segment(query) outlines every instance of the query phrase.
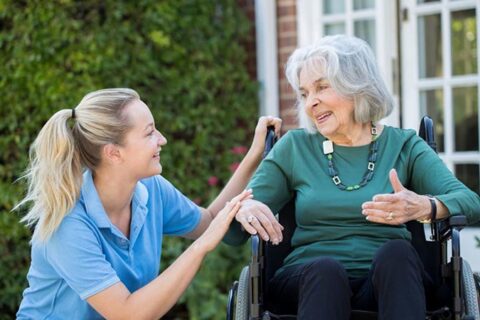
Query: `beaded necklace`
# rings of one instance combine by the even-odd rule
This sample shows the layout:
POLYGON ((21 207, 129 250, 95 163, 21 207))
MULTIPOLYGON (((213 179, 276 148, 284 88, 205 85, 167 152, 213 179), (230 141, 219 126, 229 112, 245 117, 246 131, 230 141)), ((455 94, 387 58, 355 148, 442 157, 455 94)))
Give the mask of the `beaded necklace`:
POLYGON ((333 182, 339 189, 349 191, 357 190, 369 183, 369 182, 373 177, 377 155, 378 148, 377 135, 378 134, 376 126, 372 123, 371 131, 372 139, 369 152, 367 169, 365 173, 361 182, 355 185, 347 186, 343 184, 333 163, 333 144, 331 140, 325 140, 323 143, 323 152, 326 156, 328 161, 328 172, 333 182))

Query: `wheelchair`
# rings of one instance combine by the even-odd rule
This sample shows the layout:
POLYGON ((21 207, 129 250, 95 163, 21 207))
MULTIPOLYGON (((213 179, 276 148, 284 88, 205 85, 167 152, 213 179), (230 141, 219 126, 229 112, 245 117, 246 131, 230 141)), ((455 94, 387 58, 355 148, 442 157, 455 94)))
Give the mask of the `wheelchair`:
MULTIPOLYGON (((461 215, 457 215, 427 224, 411 221, 406 224, 412 235, 412 243, 422 260, 425 269, 434 281, 438 289, 434 297, 427 297, 427 320, 453 319, 480 320, 479 311, 480 283, 477 275, 474 275, 467 261, 463 260, 460 254, 460 232, 467 222, 466 217, 461 215)), ((250 264, 243 268, 238 281, 234 282, 229 292, 227 308, 227 320, 258 320, 281 319, 296 319, 295 315, 276 314, 271 311, 268 283, 275 273, 281 266, 285 257, 292 251, 290 241, 296 226, 294 201, 292 200, 279 211, 278 218, 283 227, 283 241, 278 245, 274 246, 255 235, 251 236, 251 245, 252 251, 250 264)), ((436 151, 432 118, 425 116, 420 123, 419 135, 436 151)), ((358 320, 377 319, 376 312, 361 310, 352 310, 351 319, 358 320)), ((269 152, 275 142, 273 130, 268 131, 264 156, 269 152)))

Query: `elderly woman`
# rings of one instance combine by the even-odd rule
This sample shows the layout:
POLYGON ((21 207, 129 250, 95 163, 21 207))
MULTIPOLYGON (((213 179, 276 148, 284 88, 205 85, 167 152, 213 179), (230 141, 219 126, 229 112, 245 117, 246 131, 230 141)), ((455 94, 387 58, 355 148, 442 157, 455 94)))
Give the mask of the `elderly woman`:
POLYGON ((286 69, 287 78, 297 94, 298 115, 303 129, 291 130, 278 142, 260 166, 250 182, 256 200, 246 200, 236 215, 237 223, 231 226, 226 242, 238 242, 247 236, 241 232, 240 224, 251 234, 258 233, 262 238, 275 244, 282 240, 281 227, 272 215, 295 196, 295 215, 297 224, 291 243, 293 249, 271 281, 269 290, 282 312, 298 312, 298 319, 349 319, 351 309, 378 310, 380 319, 424 319, 426 311, 425 292, 428 280, 419 257, 410 242, 411 236, 405 225, 406 221, 439 219, 458 213, 465 214, 471 223, 479 219, 480 198, 455 178, 431 148, 411 130, 404 130, 380 124, 379 120, 389 115, 393 107, 392 99, 380 75, 371 50, 365 42, 359 39, 345 36, 332 36, 324 38, 310 46, 298 49, 289 58, 286 69))

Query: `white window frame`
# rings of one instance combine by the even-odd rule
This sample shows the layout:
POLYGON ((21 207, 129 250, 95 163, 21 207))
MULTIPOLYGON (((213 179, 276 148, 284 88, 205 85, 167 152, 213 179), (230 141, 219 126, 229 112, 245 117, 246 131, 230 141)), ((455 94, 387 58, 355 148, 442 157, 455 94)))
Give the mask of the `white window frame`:
POLYGON ((391 115, 382 121, 383 123, 394 126, 399 126, 400 122, 398 80, 398 72, 397 30, 396 19, 391 19, 391 17, 397 17, 396 1, 375 0, 375 8, 356 11, 353 10, 353 0, 345 0, 345 13, 328 15, 323 15, 323 1, 319 0, 297 0, 297 18, 298 42, 299 46, 304 46, 312 43, 323 36, 323 27, 325 23, 340 22, 346 22, 346 35, 353 35, 353 28, 355 20, 367 18, 374 18, 375 22, 376 52, 375 52, 380 71, 385 80, 388 88, 394 97, 395 107, 391 115))
MULTIPOLYGON (((402 10, 407 10, 407 19, 401 22, 401 26, 402 86, 402 99, 403 103, 402 118, 404 128, 418 129, 420 118, 420 110, 419 95, 421 90, 432 89, 442 89, 443 93, 444 121, 444 152, 439 154, 450 170, 455 173, 455 164, 480 164, 480 152, 476 151, 459 152, 454 150, 454 134, 452 96, 452 89, 458 87, 477 86, 478 99, 480 103, 480 74, 460 76, 452 76, 451 53, 450 39, 451 35, 451 28, 450 13, 454 11, 475 8, 477 13, 477 50, 480 50, 480 22, 478 18, 480 10, 480 2, 473 0, 444 0, 418 5, 416 0, 401 0, 402 10), (443 72, 443 77, 423 79, 419 79, 417 17, 430 14, 441 14, 441 20, 443 72)), ((477 54, 477 68, 480 68, 480 54, 477 54)), ((480 111, 478 122, 480 123, 480 111)), ((480 124, 479 126, 479 138, 480 136, 480 124)))

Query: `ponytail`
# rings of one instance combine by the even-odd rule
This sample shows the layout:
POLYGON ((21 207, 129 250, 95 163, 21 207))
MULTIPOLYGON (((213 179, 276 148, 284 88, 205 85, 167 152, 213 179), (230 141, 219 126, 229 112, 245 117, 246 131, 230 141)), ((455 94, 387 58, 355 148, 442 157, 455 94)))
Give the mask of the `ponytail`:
POLYGON ((82 172, 84 168, 95 169, 101 161, 101 148, 108 143, 121 143, 125 134, 130 127, 128 121, 123 115, 123 109, 131 101, 139 98, 138 94, 130 89, 119 88, 99 90, 86 95, 75 109, 66 109, 58 111, 47 122, 41 130, 30 149, 30 162, 24 177, 28 183, 28 189, 26 197, 14 207, 14 210, 29 202, 33 203, 27 214, 20 220, 30 226, 36 225, 32 240, 47 241, 60 225, 63 219, 73 208, 79 197, 82 183, 82 172), (68 123, 71 118, 74 121, 72 129, 68 123))
POLYGON ((34 236, 43 241, 49 238, 58 227, 66 214, 72 209, 79 195, 82 181, 82 168, 78 151, 75 147, 72 131, 68 125, 68 121, 72 116, 72 109, 64 109, 54 114, 43 127, 30 149, 30 164, 24 177, 28 182, 28 190, 27 195, 14 209, 26 203, 31 201, 33 205, 27 215, 20 220, 30 226, 37 224, 34 236))

